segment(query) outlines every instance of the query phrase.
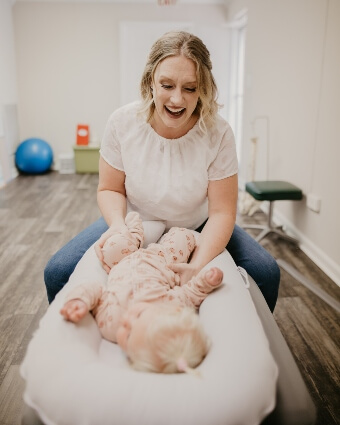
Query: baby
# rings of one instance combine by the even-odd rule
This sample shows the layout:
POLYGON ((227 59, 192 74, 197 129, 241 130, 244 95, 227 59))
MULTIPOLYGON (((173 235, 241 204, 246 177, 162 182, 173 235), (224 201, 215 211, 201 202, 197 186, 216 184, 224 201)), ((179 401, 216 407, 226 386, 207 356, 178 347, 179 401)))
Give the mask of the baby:
POLYGON ((161 238, 159 243, 152 243, 146 248, 141 248, 144 239, 142 221, 137 213, 131 211, 126 218, 127 231, 110 236, 103 249, 104 259, 107 264, 112 266, 106 286, 95 282, 88 282, 73 288, 67 295, 61 313, 66 319, 76 323, 91 311, 104 338, 113 342, 117 342, 127 355, 133 367, 139 370, 168 373, 179 372, 188 372, 198 365, 206 355, 209 348, 209 341, 200 323, 196 310, 209 293, 221 285, 223 275, 220 269, 212 267, 209 271, 201 272, 181 287, 179 275, 171 270, 171 263, 186 263, 195 247, 195 239, 192 231, 182 228, 173 228, 161 238))

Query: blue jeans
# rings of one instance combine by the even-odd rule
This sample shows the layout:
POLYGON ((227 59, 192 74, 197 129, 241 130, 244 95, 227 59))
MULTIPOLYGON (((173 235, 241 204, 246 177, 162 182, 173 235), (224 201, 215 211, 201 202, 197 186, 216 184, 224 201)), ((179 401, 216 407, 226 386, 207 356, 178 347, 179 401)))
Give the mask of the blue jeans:
MULTIPOLYGON (((226 248, 231 255, 237 265, 245 269, 258 285, 271 311, 273 312, 277 299, 280 279, 280 270, 275 260, 267 251, 239 226, 235 225, 234 231, 226 248)), ((68 281, 77 264, 89 247, 97 241, 101 235, 109 228, 103 218, 101 218, 95 222, 75 237, 56 253, 49 261, 44 271, 44 276, 49 304, 53 301, 56 295, 68 281)), ((196 230, 201 231, 203 226, 196 230)))

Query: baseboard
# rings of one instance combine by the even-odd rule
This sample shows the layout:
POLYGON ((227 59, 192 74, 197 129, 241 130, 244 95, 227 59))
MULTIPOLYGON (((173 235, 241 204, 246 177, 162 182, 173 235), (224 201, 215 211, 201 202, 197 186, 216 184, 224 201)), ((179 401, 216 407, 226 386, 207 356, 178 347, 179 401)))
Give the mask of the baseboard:
MULTIPOLYGON (((333 260, 323 251, 300 231, 289 221, 288 221, 284 215, 279 212, 274 210, 273 220, 277 225, 282 225, 284 229, 287 234, 297 238, 300 242, 299 247, 324 273, 340 287, 340 266, 333 260)), ((261 209, 266 212, 268 211, 268 207, 267 203, 262 203, 261 209)))
POLYGON ((303 242, 300 245, 301 250, 332 280, 340 287, 340 267, 321 250, 307 239, 303 242))

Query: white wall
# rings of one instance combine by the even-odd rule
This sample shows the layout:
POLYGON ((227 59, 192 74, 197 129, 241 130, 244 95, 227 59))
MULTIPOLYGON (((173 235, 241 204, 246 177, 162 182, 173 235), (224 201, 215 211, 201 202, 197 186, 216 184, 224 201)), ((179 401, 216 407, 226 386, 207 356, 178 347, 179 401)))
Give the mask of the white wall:
POLYGON ((229 18, 244 6, 248 7, 248 21, 247 32, 243 155, 244 161, 241 167, 241 180, 247 181, 247 160, 250 150, 250 138, 258 135, 257 179, 288 180, 301 188, 305 195, 312 193, 321 198, 321 209, 319 214, 308 209, 305 197, 302 202, 280 202, 275 205, 276 216, 301 238, 303 250, 340 285, 340 201, 338 185, 340 181, 340 169, 337 163, 340 156, 340 48, 340 2, 336 0, 255 0, 257 1, 237 0, 229 2, 229 18))
MULTIPOLYGON (((307 209, 305 199, 301 202, 279 202, 275 208, 277 217, 301 238, 303 250, 340 285, 340 227, 338 219, 340 212, 337 184, 340 180, 336 162, 339 158, 340 110, 340 53, 338 48, 340 36, 340 0, 226 0, 229 20, 243 7, 248 7, 244 125, 242 161, 240 173, 241 181, 247 180, 247 160, 250 149, 250 137, 257 135, 259 151, 256 177, 289 180, 302 188, 305 194, 314 193, 320 197, 322 202, 320 214, 307 209)), ((75 141, 75 132, 77 123, 88 123, 96 137, 100 139, 108 116, 120 103, 120 77, 119 24, 125 21, 192 21, 197 34, 203 38, 211 52, 222 96, 226 96, 227 86, 223 87, 224 74, 228 77, 227 57, 229 52, 228 37, 222 27, 227 17, 223 5, 179 5, 172 7, 158 7, 154 4, 139 6, 127 4, 63 2, 18 2, 13 7, 18 82, 20 134, 21 139, 36 136, 44 138, 51 143, 57 157, 58 153, 70 151, 75 141)))
MULTIPOLYGON (((215 43, 218 37, 227 37, 227 29, 221 29, 225 19, 225 10, 223 5, 181 5, 161 7, 155 3, 136 6, 131 4, 55 2, 18 2, 14 6, 13 10, 18 70, 19 108, 20 135, 22 139, 29 137, 40 137, 46 140, 52 145, 56 159, 58 154, 71 151, 75 140, 77 123, 86 123, 90 125, 90 134, 100 141, 108 117, 114 109, 121 105, 120 23, 130 21, 145 21, 145 31, 148 31, 147 22, 191 22, 195 33, 203 38, 211 52, 215 65, 218 80, 227 79, 228 40, 215 43)), ((134 57, 133 50, 128 53, 134 57)), ((136 38, 144 34, 135 34, 136 38)), ((135 81, 131 81, 130 85, 135 85, 135 81)), ((227 93, 223 91, 225 98, 227 93)))
POLYGON ((11 0, 1 0, 0 3, 0 186, 10 180, 16 173, 14 166, 14 157, 13 153, 16 147, 11 137, 7 137, 10 132, 17 129, 8 128, 8 124, 13 120, 9 119, 9 109, 13 110, 12 107, 6 108, 7 105, 15 105, 17 102, 17 91, 16 70, 15 57, 14 38, 12 16, 12 4, 11 0))

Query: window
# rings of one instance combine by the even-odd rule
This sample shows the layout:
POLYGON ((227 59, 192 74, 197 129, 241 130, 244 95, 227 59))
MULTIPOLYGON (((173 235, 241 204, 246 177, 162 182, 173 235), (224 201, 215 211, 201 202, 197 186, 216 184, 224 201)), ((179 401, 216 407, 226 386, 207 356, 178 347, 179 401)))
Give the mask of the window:
POLYGON ((230 70, 229 110, 228 120, 234 132, 235 136, 238 159, 241 161, 242 133, 243 125, 243 109, 244 87, 244 67, 246 34, 247 11, 243 9, 228 26, 231 32, 230 70))

